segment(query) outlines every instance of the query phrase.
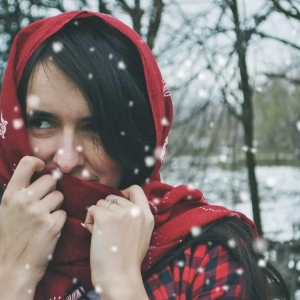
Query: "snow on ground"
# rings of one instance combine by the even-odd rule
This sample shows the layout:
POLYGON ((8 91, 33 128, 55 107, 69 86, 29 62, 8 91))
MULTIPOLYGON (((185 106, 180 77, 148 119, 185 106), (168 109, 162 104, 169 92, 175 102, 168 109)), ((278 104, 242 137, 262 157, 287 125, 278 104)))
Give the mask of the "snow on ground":
MULTIPOLYGON (((295 238, 300 238, 300 169, 288 166, 257 166, 256 173, 259 185, 261 214, 264 233, 266 238, 279 241, 286 241, 295 238)), ((191 165, 191 158, 185 157, 173 159, 171 167, 162 172, 163 181, 169 184, 176 186, 182 184, 188 184, 200 189, 211 204, 220 205, 242 212, 253 220, 250 196, 248 190, 247 175, 246 170, 241 170, 233 172, 215 167, 208 167, 206 171, 201 171, 201 167, 191 165), (189 178, 192 173, 192 180, 184 182, 183 178, 189 178)))

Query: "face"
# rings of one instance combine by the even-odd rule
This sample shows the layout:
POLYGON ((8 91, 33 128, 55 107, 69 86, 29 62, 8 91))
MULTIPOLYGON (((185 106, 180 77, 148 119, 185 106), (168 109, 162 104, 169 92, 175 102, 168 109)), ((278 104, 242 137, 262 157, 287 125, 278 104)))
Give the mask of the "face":
POLYGON ((38 64, 31 76, 29 82, 26 101, 26 122, 29 144, 32 155, 39 158, 44 161, 47 167, 58 167, 62 173, 67 173, 81 179, 93 181, 103 184, 117 187, 121 177, 121 167, 105 153, 99 138, 95 139, 95 132, 89 108, 82 94, 76 85, 53 63, 47 61, 47 64, 38 64))

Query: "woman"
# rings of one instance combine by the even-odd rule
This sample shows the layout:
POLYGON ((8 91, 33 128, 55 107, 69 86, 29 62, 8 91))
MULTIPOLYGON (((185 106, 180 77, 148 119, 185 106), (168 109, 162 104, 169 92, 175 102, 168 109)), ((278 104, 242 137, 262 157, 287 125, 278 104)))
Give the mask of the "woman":
POLYGON ((161 182, 159 172, 165 156, 172 117, 172 107, 170 94, 162 78, 153 56, 147 46, 135 32, 119 21, 107 15, 84 11, 74 11, 36 22, 21 30, 15 39, 3 81, 0 107, 1 115, 0 179, 4 192, 0 209, 0 291, 4 299, 187 299, 270 299, 274 297, 288 300, 288 294, 280 274, 252 248, 256 226, 242 214, 208 204, 200 191, 183 186, 173 187, 161 182), (272 296, 269 280, 276 291, 272 296))

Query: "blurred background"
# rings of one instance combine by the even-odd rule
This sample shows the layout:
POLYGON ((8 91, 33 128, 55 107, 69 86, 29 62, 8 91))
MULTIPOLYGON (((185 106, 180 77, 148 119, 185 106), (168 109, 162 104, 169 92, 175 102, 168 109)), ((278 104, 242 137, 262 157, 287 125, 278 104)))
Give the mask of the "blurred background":
POLYGON ((168 154, 162 170, 163 181, 173 185, 187 184, 202 190, 211 204, 222 205, 242 212, 255 221, 259 234, 267 244, 265 255, 277 265, 287 281, 293 299, 300 299, 300 100, 300 0, 107 0, 58 1, 54 0, 0 0, 0 73, 1 83, 13 40, 20 29, 39 19, 76 9, 99 11, 119 18, 139 33, 155 55, 173 99, 175 115, 169 141, 168 154))

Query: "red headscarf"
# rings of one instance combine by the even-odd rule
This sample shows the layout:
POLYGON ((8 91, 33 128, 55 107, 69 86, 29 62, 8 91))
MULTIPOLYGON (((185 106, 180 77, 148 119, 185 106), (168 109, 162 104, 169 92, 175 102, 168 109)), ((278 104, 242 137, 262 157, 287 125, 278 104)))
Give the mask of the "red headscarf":
MULTIPOLYGON (((108 15, 94 12, 82 11, 73 11, 53 17, 34 22, 19 32, 14 41, 3 81, 0 108, 0 180, 4 190, 21 158, 26 155, 30 155, 25 126, 13 126, 17 124, 24 124, 23 118, 17 96, 17 89, 26 64, 30 57, 43 41, 61 29, 64 25, 72 20, 92 16, 97 16, 127 36, 136 46, 141 56, 146 80, 148 93, 154 118, 156 134, 156 147, 157 151, 155 168, 150 178, 150 182, 142 187, 148 199, 151 210, 155 218, 155 227, 147 254, 142 265, 142 274, 157 262, 188 235, 193 226, 203 226, 225 217, 233 217, 242 219, 255 230, 255 224, 242 214, 219 206, 208 205, 201 191, 184 186, 173 187, 161 182, 159 171, 165 155, 168 141, 168 137, 173 115, 170 93, 163 80, 156 62, 149 48, 137 33, 120 21, 108 15)), ((44 277, 38 285, 34 299, 63 299, 66 291, 72 284, 72 279, 77 278, 87 290, 92 288, 89 259, 91 234, 79 224, 85 220, 88 207, 110 194, 122 196, 121 192, 115 188, 91 182, 81 180, 71 176, 64 176, 58 183, 58 188, 64 195, 64 201, 61 209, 65 210, 68 216, 57 246, 44 277)))

